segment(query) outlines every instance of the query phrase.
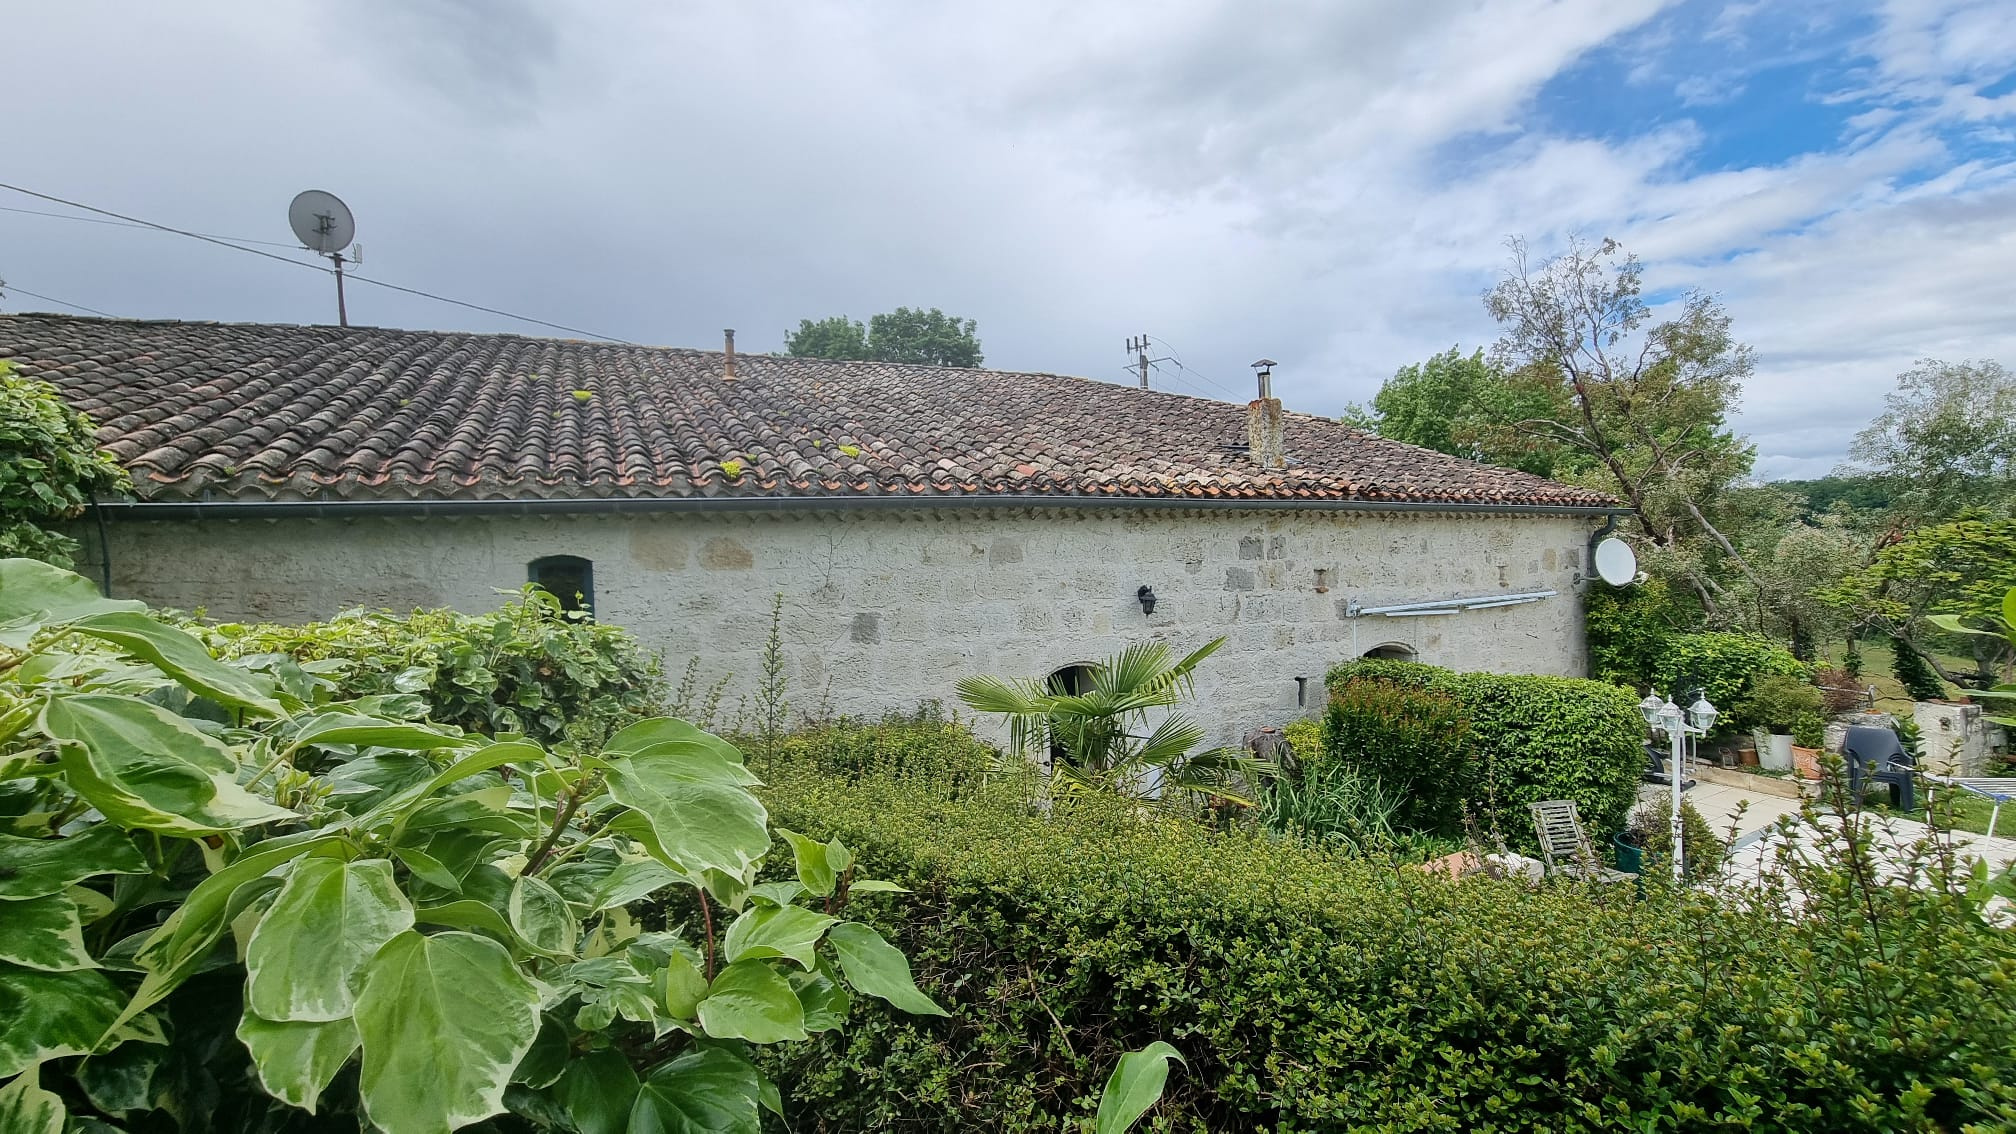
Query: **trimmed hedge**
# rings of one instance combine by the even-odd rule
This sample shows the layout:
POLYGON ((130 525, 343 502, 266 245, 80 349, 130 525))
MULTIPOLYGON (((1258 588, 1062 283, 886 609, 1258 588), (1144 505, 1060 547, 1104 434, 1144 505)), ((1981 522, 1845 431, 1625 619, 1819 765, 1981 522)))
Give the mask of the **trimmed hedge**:
MULTIPOLYGON (((1365 659, 1334 667, 1325 678, 1334 699, 1354 682, 1373 681, 1441 694, 1451 698, 1469 723, 1470 772, 1465 786, 1472 809, 1515 847, 1535 846, 1528 804, 1546 799, 1573 799, 1593 840, 1600 843, 1624 825, 1646 766, 1643 745, 1646 733, 1635 695, 1628 689, 1592 680, 1544 676, 1457 672, 1418 663, 1365 659)), ((1375 747, 1383 742, 1368 736, 1361 743, 1375 747)))
POLYGON ((1645 881, 1646 901, 1629 888, 1448 880, 1238 831, 1216 834, 1181 819, 1093 796, 1043 808, 998 782, 951 800, 921 783, 769 767, 764 795, 778 823, 818 838, 841 836, 875 872, 916 892, 855 898, 846 916, 872 921, 909 955, 921 985, 953 1013, 943 1021, 903 1017, 857 997, 846 1032, 782 1053, 775 1064, 794 1130, 1076 1130, 1120 1053, 1161 1038, 1185 1055, 1153 1128, 1192 1131, 1992 1130, 2016 1118, 2016 960, 2007 935, 1981 928, 1949 898, 1899 892, 1876 896, 1889 947, 1914 960, 1877 981, 1888 1008, 1870 1008, 1867 963, 1842 956, 1855 932, 1835 922, 1798 922, 1645 881))
POLYGON ((1727 632, 1702 632, 1671 635, 1652 675, 1653 686, 1671 698, 1698 687, 1723 713, 1715 734, 1725 735, 1765 723, 1746 719, 1736 710, 1748 697, 1756 677, 1775 674, 1809 678, 1811 669, 1775 640, 1759 636, 1727 632))
POLYGON ((1325 756, 1371 773, 1383 787, 1398 795, 1398 821, 1417 831, 1452 834, 1461 832, 1464 802, 1478 796, 1480 765, 1470 759, 1470 723, 1460 704, 1447 693, 1414 688, 1396 682, 1368 679, 1350 679, 1330 697, 1321 728, 1325 756))

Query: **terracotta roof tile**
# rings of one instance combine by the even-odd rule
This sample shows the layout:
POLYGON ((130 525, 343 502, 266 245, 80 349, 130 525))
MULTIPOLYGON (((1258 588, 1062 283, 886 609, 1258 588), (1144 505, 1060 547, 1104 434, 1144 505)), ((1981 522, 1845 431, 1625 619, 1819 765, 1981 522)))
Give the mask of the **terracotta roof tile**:
POLYGON ((736 382, 722 382, 719 352, 463 333, 0 315, 0 358, 12 359, 24 375, 49 380, 99 424, 99 441, 134 471, 137 494, 161 502, 208 496, 285 499, 907 495, 1059 495, 1609 506, 1602 494, 1389 441, 1314 415, 1286 414, 1287 469, 1260 469, 1244 454, 1245 406, 1056 375, 738 354, 736 382), (729 477, 723 462, 741 461, 741 475, 729 477))

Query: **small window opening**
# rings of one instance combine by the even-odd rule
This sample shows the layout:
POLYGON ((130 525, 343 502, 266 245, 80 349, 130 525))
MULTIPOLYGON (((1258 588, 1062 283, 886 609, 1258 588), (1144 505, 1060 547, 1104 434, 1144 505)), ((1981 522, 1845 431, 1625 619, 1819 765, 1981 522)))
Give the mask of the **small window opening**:
MULTIPOLYGON (((1088 665, 1078 664, 1061 668, 1051 673, 1046 683, 1049 692, 1077 696, 1090 692, 1092 687, 1092 668, 1088 665)), ((1058 763, 1067 760, 1068 754, 1063 745, 1053 739, 1047 754, 1048 766, 1054 768, 1058 763)))
POLYGON ((528 565, 528 578, 531 583, 553 595, 565 611, 593 614, 595 610, 592 561, 576 556, 561 555, 538 558, 528 565))
POLYGON ((1362 656, 1368 659, 1406 661, 1415 661, 1415 653, 1411 648, 1397 643, 1388 643, 1376 647, 1365 652, 1362 656))

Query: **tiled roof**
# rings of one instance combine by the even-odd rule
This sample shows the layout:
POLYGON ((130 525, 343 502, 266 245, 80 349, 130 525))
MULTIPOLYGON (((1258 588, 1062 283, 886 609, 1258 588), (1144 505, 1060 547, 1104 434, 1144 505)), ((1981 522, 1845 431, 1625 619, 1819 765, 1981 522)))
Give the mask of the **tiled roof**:
POLYGON ((504 499, 613 497, 1048 496, 1247 498, 1606 506, 1599 494, 1389 441, 1317 416, 1286 414, 1287 469, 1264 470, 1243 454, 1246 406, 1057 375, 738 354, 738 381, 724 382, 722 353, 476 333, 0 315, 0 357, 57 386, 99 425, 99 441, 129 467, 144 500, 504 499))

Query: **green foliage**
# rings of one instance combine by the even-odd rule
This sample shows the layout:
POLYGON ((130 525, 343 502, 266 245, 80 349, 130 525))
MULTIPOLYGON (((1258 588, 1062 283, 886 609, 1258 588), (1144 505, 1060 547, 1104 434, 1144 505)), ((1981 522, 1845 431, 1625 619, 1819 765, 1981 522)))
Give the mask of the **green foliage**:
POLYGON ((1166 1042, 1156 1041, 1145 1048, 1122 1055, 1102 1093, 1093 1124, 1094 1134, 1125 1134, 1161 1099, 1165 1089, 1171 1060, 1180 1064, 1185 1062, 1180 1053, 1166 1042))
POLYGON ((1381 680, 1349 680, 1333 689, 1322 724, 1323 749, 1329 762, 1345 764, 1368 775, 1372 786, 1397 801, 1397 824, 1420 831, 1451 834, 1460 832, 1465 801, 1479 797, 1482 765, 1472 760, 1471 727, 1462 705, 1450 695, 1381 680))
POLYGON ((2016 377, 1999 363, 1987 360, 1953 363, 1927 359, 1898 377, 1898 390, 1886 397, 1886 411, 1856 437, 1849 451, 1896 500, 1898 508, 1917 523, 1932 523, 1958 516, 1968 508, 1987 507, 2007 516, 2010 499, 2016 495, 2016 377))
POLYGON ((1293 720, 1282 726, 1283 737, 1298 762, 1315 761, 1324 759, 1324 747, 1321 721, 1304 718, 1293 720))
POLYGON ((1358 413, 1356 421, 1385 437, 1440 452, 1548 476, 1569 459, 1564 447, 1518 427, 1523 422, 1556 417, 1561 408, 1552 388, 1510 374, 1479 350, 1466 357, 1453 347, 1421 363, 1404 366, 1383 384, 1373 400, 1371 414, 1358 413))
POLYGON ((1755 679, 1775 674, 1804 678, 1808 668, 1776 641, 1757 635, 1713 631, 1672 635, 1652 672, 1653 686, 1675 699, 1697 690, 1723 712, 1715 733, 1724 735, 1746 729, 1756 724, 1790 723, 1757 721, 1744 715, 1739 708, 1750 696, 1755 679))
POLYGON ((1323 761, 1302 765, 1296 772, 1270 781, 1262 787, 1257 807, 1258 819, 1268 830, 1321 843, 1355 854, 1382 854, 1409 848, 1417 844, 1402 818, 1408 800, 1402 794, 1381 784, 1376 776, 1354 764, 1340 761, 1323 761))
MULTIPOLYGON (((1728 848, 1722 833, 1715 830, 1692 802, 1683 799, 1681 807, 1683 833, 1684 875, 1691 880, 1714 878, 1726 857, 1728 848)), ((1626 830, 1629 841, 1647 851, 1648 871, 1671 870, 1671 828, 1669 803, 1648 801, 1633 808, 1626 830)))
POLYGON ((1801 713, 1793 720, 1790 731, 1797 746, 1813 749, 1819 749, 1825 747, 1827 718, 1819 711, 1807 711, 1801 713))
POLYGON ((849 360, 872 360, 921 365, 977 367, 984 361, 975 320, 949 316, 935 307, 929 310, 900 307, 893 311, 873 316, 867 326, 841 315, 816 321, 802 320, 797 330, 786 334, 786 350, 794 356, 849 360))
POLYGON ((1121 1056, 1167 1036, 1188 1058, 1155 1119, 1171 1130, 1587 1131, 1742 1128, 1813 1132, 2004 1128, 2016 1114, 2016 947, 1952 893, 1864 886, 1835 859, 1796 867, 1798 888, 1824 897, 1818 917, 1788 916, 1790 894, 1764 894, 1758 903, 1674 890, 1657 874, 1635 888, 1449 879, 1236 829, 1221 831, 1096 794, 1057 800, 1047 809, 1004 783, 950 797, 923 782, 864 777, 842 782, 807 771, 774 775, 764 798, 793 829, 856 843, 915 893, 900 907, 861 916, 907 950, 920 985, 956 1014, 951 1028, 896 1017, 877 1005, 856 1013, 850 1033, 777 1054, 792 1129, 1054 1131, 1083 1126, 1121 1056))
POLYGON ((428 719, 467 730, 523 734, 544 745, 575 739, 592 744, 630 721, 660 711, 666 694, 660 665, 627 631, 600 623, 583 613, 563 611, 554 597, 530 585, 496 611, 473 616, 446 609, 420 610, 406 615, 354 609, 325 622, 304 625, 228 624, 191 627, 223 656, 261 665, 285 658, 298 664, 299 680, 338 700, 388 695, 417 696, 428 719))
POLYGON ((1929 701, 1943 698, 1946 693, 1945 683, 1920 652, 1901 636, 1893 636, 1890 640, 1893 663, 1893 675, 1903 687, 1907 696, 1914 701, 1929 701))
MULTIPOLYGON (((1850 574, 1821 594, 1859 626, 1871 627, 1909 644, 1920 661, 1901 663, 1915 671, 1931 666, 1925 655, 1936 646, 1950 645, 1971 655, 1976 665, 1970 683, 1990 687, 2016 655, 2005 640, 1993 635, 1954 635, 1940 625, 1942 616, 1977 625, 2000 618, 2003 595, 2016 584, 2016 519, 1989 519, 1971 515, 1961 519, 1911 531, 1881 549, 1867 567, 1850 574)), ((1919 690, 1930 690, 1936 682, 1919 678, 1919 690)), ((1948 680, 1961 674, 1939 674, 1948 680)))
POLYGON ((1540 676, 1461 673, 1409 662, 1360 660, 1332 668, 1325 680, 1334 697, 1356 681, 1381 682, 1447 696, 1469 723, 1467 790, 1470 807, 1511 844, 1535 846, 1528 811, 1530 803, 1550 799, 1573 799, 1590 831, 1611 832, 1621 829, 1644 768, 1644 725, 1631 690, 1590 680, 1540 676))
POLYGON ((1783 480, 1771 482, 1771 486, 1793 494, 1800 500, 1802 517, 1810 521, 1828 513, 1838 504, 1859 512, 1886 512, 1893 506, 1893 497, 1889 488, 1876 478, 1864 475, 1841 475, 1837 474, 1810 480, 1783 480))
MULTIPOLYGON (((849 918, 852 895, 898 888, 857 874, 860 860, 837 838, 815 845, 822 877, 756 886, 773 843, 755 777, 727 742, 670 717, 635 720, 587 750, 484 736, 394 713, 408 697, 377 694, 310 703, 286 679, 301 666, 271 653, 225 665, 185 631, 93 594, 86 580, 28 559, 0 561, 0 1080, 0 1124, 7 1129, 77 1129, 286 1130, 367 1125, 386 1134, 431 1134, 481 1123, 510 1130, 699 1130, 758 1134, 760 1107, 782 1105, 754 1062, 758 1048, 836 1032, 848 1019, 849 989, 913 1013, 943 1015, 878 930, 849 918)), ((793 846, 801 879, 812 851, 793 846)))
POLYGON ((1818 716, 1823 707, 1823 695, 1818 688, 1797 676, 1780 673, 1766 673, 1755 678, 1746 697, 1734 706, 1734 714, 1739 720, 1777 732, 1790 732, 1795 724, 1808 715, 1818 716))
POLYGON ((958 721, 946 719, 936 704, 927 704, 912 714, 893 714, 875 722, 842 719, 801 729, 786 736, 778 747, 775 759, 782 764, 811 769, 836 777, 873 775, 905 779, 914 778, 953 790, 980 782, 1001 766, 1001 752, 978 739, 958 721))
POLYGON ((1014 753, 1024 758, 1050 757, 1052 780, 1068 791, 1102 791, 1137 797, 1157 794, 1176 800, 1191 792, 1244 804, 1243 782, 1268 775, 1272 770, 1233 748, 1195 751, 1206 735, 1202 726, 1175 710, 1192 690, 1196 666, 1225 643, 1221 637, 1173 663, 1165 642, 1140 643, 1088 668, 1083 693, 1033 679, 968 677, 956 685, 962 701, 975 711, 1009 716, 1014 753), (1149 728, 1148 717, 1162 710, 1158 723, 1149 728))
POLYGON ((12 362, 0 358, 0 557, 30 557, 62 567, 71 567, 79 545, 56 527, 82 515, 93 496, 124 491, 130 483, 114 459, 96 447, 90 420, 66 404, 53 384, 14 376, 12 362))
POLYGON ((1640 583, 1617 588, 1598 580, 1591 582, 1585 597, 1586 637, 1591 677, 1607 683, 1642 688, 1652 684, 1655 671, 1670 649, 1670 639, 1698 620, 1698 610, 1691 610, 1675 598, 1666 580, 1654 577, 1640 583))

